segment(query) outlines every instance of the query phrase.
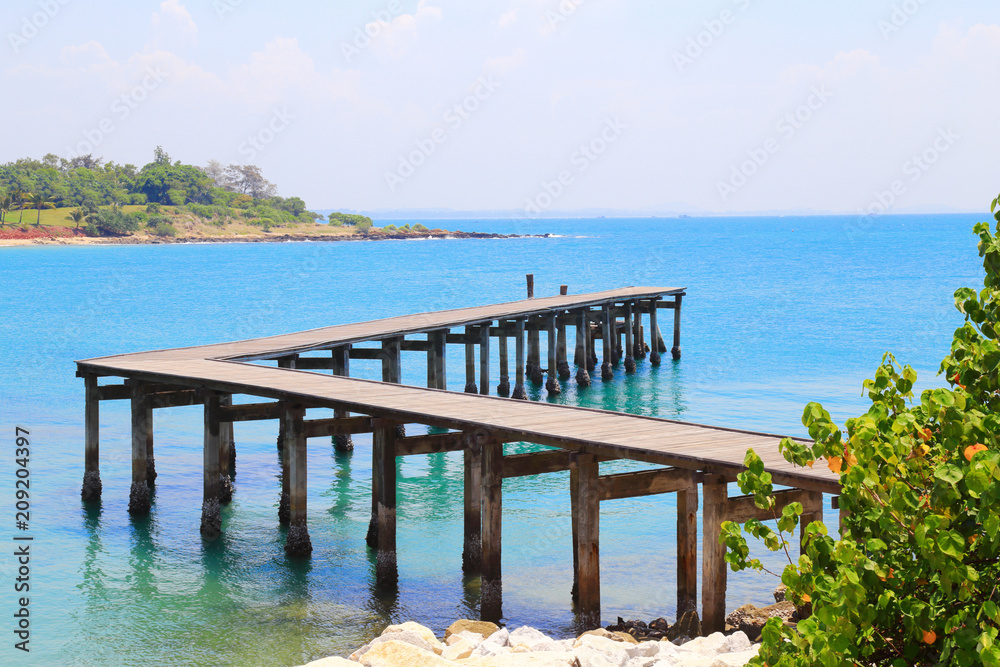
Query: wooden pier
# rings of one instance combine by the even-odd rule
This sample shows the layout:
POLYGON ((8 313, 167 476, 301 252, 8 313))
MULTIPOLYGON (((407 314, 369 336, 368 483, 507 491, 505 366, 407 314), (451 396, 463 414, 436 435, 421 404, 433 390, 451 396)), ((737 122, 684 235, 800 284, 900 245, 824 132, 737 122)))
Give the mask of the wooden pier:
POLYGON ((481 612, 483 619, 499 620, 502 615, 501 554, 502 482, 506 478, 570 471, 574 560, 573 600, 581 627, 596 627, 600 622, 599 511, 601 501, 666 493, 677 493, 677 614, 697 608, 699 486, 702 500, 702 622, 705 633, 723 629, 727 567, 718 540, 721 522, 773 518, 754 507, 751 497, 729 497, 727 486, 742 469, 746 448, 755 448, 776 483, 791 488, 778 493, 778 512, 791 501, 804 504, 803 524, 823 517, 822 493, 838 494, 839 480, 826 470, 794 467, 778 454, 779 436, 598 410, 505 398, 525 398, 525 381, 543 381, 551 393, 572 376, 567 352, 568 328, 575 332, 576 383, 586 388, 598 363, 594 341, 602 340, 602 380, 608 380, 620 362, 629 373, 647 356, 654 365, 667 349, 659 333, 657 311, 674 310, 672 357, 680 359, 680 317, 683 288, 634 287, 589 294, 535 298, 511 303, 405 316, 222 344, 120 355, 76 362, 86 391, 84 500, 101 498, 98 419, 101 400, 130 400, 132 409, 132 480, 128 511, 139 516, 150 511, 150 490, 155 481, 153 410, 199 404, 204 406, 204 488, 201 533, 209 540, 221 534, 220 504, 231 500, 235 455, 232 424, 239 421, 277 420, 283 470, 278 519, 289 526, 285 552, 292 557, 307 557, 313 551, 307 523, 307 441, 312 438, 333 438, 337 449, 350 450, 352 434, 372 433, 372 511, 367 544, 377 552, 376 579, 380 587, 396 586, 396 457, 453 451, 465 453, 463 568, 482 577, 481 612), (401 385, 402 353, 426 353, 427 388, 401 385), (465 392, 447 392, 447 345, 461 345, 465 352, 465 392), (647 471, 602 476, 598 464, 620 458, 661 466, 647 471), (381 360, 381 382, 349 377, 351 359, 381 360), (535 453, 504 455, 504 443, 531 442, 549 448, 535 453), (407 425, 423 425, 446 431, 435 435, 407 435, 407 425), (492 342, 498 344, 499 374, 490 368, 492 342), (514 338, 514 387, 510 386, 510 338, 514 338), (264 401, 234 404, 233 396, 251 396, 264 401), (125 378, 122 384, 101 383, 107 377, 125 378), (487 396, 496 377, 498 397, 487 396), (542 337, 548 350, 542 367, 542 337))

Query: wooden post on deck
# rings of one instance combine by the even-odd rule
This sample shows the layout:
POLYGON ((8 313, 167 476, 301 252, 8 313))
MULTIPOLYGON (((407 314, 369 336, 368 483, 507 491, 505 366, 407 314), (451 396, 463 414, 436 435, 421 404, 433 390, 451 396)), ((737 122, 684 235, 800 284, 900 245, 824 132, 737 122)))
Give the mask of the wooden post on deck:
POLYGON ((290 497, 290 506, 289 527, 286 539, 285 550, 288 557, 307 557, 311 555, 312 547, 307 525, 307 442, 304 430, 305 407, 286 403, 283 416, 286 430, 290 497))
POLYGON ((627 301, 625 304, 624 333, 625 337, 624 350, 625 357, 624 362, 624 368, 627 373, 635 372, 636 368, 636 364, 633 355, 634 351, 633 332, 633 315, 632 302, 627 301))
POLYGON ((551 394, 557 394, 562 392, 557 378, 558 355, 557 322, 556 324, 557 316, 554 314, 549 316, 547 324, 548 362, 546 389, 551 394))
POLYGON ((479 389, 476 383, 475 370, 475 343, 473 342, 475 337, 475 328, 472 326, 465 326, 465 333, 466 341, 465 346, 466 380, 465 393, 479 394, 479 389))
POLYGON ((651 350, 649 358, 652 365, 657 366, 661 364, 660 349, 661 340, 657 320, 657 298, 650 301, 649 311, 650 345, 651 350))
POLYGON ((705 635, 723 631, 725 626, 726 606, 727 565, 724 559, 725 553, 725 544, 720 544, 721 524, 727 519, 728 493, 728 484, 724 477, 716 475, 706 475, 703 480, 702 557, 702 630, 705 635))
POLYGON ((600 626, 600 612, 601 606, 599 555, 599 529, 600 501, 598 484, 599 466, 593 454, 575 452, 570 455, 571 475, 570 479, 573 532, 575 599, 578 624, 585 629, 595 629, 600 626))
POLYGON ((386 420, 378 419, 373 421, 373 493, 375 514, 373 518, 376 525, 376 581, 379 588, 393 589, 398 581, 396 545, 396 425, 386 420))
MULTIPOLYGON (((534 383, 539 375, 534 370, 540 366, 540 339, 538 329, 532 329, 528 334, 528 344, 526 374, 534 383)), ((527 284, 527 299, 534 299, 534 278, 533 274, 527 274, 526 278, 527 284)))
POLYGON ((98 376, 87 373, 84 377, 85 391, 85 469, 81 492, 81 497, 84 502, 99 501, 102 493, 102 484, 100 476, 99 435, 99 415, 98 376))
POLYGON ((204 438, 203 461, 203 501, 200 532, 208 540, 216 540, 221 535, 221 513, 219 499, 221 428, 220 420, 221 398, 217 392, 206 392, 204 398, 204 438))
POLYGON ((572 376, 568 361, 566 324, 558 323, 557 319, 557 344, 556 355, 558 376, 560 380, 567 380, 572 376))
POLYGON ((818 521, 823 521, 823 500, 822 493, 816 492, 807 492, 807 501, 802 503, 806 511, 800 516, 800 549, 804 549, 806 540, 806 529, 811 522, 818 521), (810 508, 816 508, 817 511, 809 512, 810 508))
MULTIPOLYGON (((383 382, 401 384, 401 338, 386 339, 382 341, 382 368, 383 382)), ((396 424, 396 433, 397 437, 405 437, 405 424, 396 424)))
POLYGON ((697 531, 698 496, 698 484, 694 483, 688 490, 681 490, 676 493, 677 503, 677 617, 688 611, 697 611, 698 556, 697 531))
POLYGON ((132 460, 132 481, 128 509, 129 513, 135 516, 142 516, 148 514, 151 507, 150 488, 148 482, 147 462, 148 452, 148 434, 152 426, 150 419, 149 398, 142 383, 135 380, 131 387, 131 422, 132 460))
MULTIPOLYGON (((499 368, 500 380, 497 389, 498 396, 505 397, 510 396, 511 387, 509 373, 509 360, 508 347, 509 339, 507 333, 501 333, 498 339, 499 368)), ((505 327, 505 322, 500 322, 501 329, 505 327)))
POLYGON ((674 310, 674 312, 673 346, 671 350, 672 358, 678 360, 681 358, 680 331, 682 295, 679 294, 675 296, 676 304, 674 310))
POLYGON ((607 381, 611 380, 613 376, 612 358, 613 352, 613 337, 614 319, 612 315, 612 304, 607 303, 604 305, 603 328, 603 361, 601 369, 602 380, 607 381))
POLYGON ((467 575, 481 572, 482 552, 482 446, 486 439, 485 435, 479 432, 467 432, 463 434, 464 452, 464 527, 463 570, 467 575))
MULTIPOLYGON (((226 504, 232 502, 233 490, 231 460, 235 453, 233 439, 233 423, 229 421, 222 421, 219 425, 219 486, 218 499, 221 504, 226 504)), ((219 394, 219 401, 220 409, 232 407, 232 394, 219 394)))
MULTIPOLYGON (((345 345, 336 347, 331 350, 332 360, 332 375, 340 377, 350 377, 350 345, 345 345)), ((348 435, 336 435, 332 437, 335 451, 339 453, 345 453, 353 451, 354 447, 352 436, 348 435)), ((334 418, 347 418, 350 413, 346 410, 338 408, 334 410, 334 418)))
POLYGON ((490 437, 482 446, 482 565, 481 588, 481 619, 497 623, 502 617, 501 535, 502 529, 502 490, 503 472, 502 468, 503 446, 501 442, 490 437))
POLYGON ((576 332, 576 356, 578 369, 576 379, 578 386, 583 387, 587 387, 592 383, 588 371, 589 359, 588 343, 589 329, 590 328, 586 310, 581 310, 577 321, 576 332))
POLYGON ((515 386, 511 395, 512 399, 527 399, 525 387, 525 318, 519 318, 516 320, 515 363, 515 373, 516 379, 515 386))
POLYGON ((490 391, 490 324, 486 323, 480 329, 480 374, 479 393, 482 395, 489 395, 490 391))
POLYGON ((431 343, 431 348, 428 352, 429 375, 428 380, 428 387, 445 390, 447 388, 446 365, 446 343, 447 331, 436 331, 428 334, 428 339, 431 343))

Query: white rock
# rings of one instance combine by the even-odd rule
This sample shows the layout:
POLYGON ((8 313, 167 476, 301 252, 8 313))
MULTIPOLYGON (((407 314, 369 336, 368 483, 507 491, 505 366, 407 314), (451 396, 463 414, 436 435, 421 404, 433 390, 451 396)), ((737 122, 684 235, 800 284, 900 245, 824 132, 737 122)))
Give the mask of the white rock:
POLYGON ((523 646, 532 652, 565 650, 562 645, 538 630, 527 626, 522 626, 510 633, 508 640, 509 645, 515 650, 518 646, 523 646))
POLYGON ((684 653, 679 653, 665 663, 674 667, 711 667, 716 659, 716 656, 707 656, 694 652, 688 652, 684 653))
POLYGON ((473 650, 477 647, 478 643, 475 644, 468 639, 459 635, 453 635, 448 638, 448 645, 441 651, 441 657, 450 660, 457 660, 469 657, 472 655, 473 650))
POLYGON ((624 667, 658 667, 670 665, 671 663, 661 660, 655 657, 635 657, 626 662, 624 667))
POLYGON ((357 664, 349 660, 338 657, 326 657, 306 664, 301 667, 357 667, 357 664))
POLYGON ((472 657, 485 657, 501 655, 510 653, 508 646, 510 632, 504 627, 486 639, 477 646, 472 653, 472 657))
MULTIPOLYGON (((584 635, 578 639, 574 653, 584 648, 593 649, 603 654, 610 663, 619 667, 625 664, 631 656, 626 652, 626 647, 633 647, 638 645, 629 645, 606 638, 594 635, 584 635)), ((582 660, 581 667, 583 667, 582 660)))
POLYGON ((716 657, 709 667, 743 667, 754 657, 758 654, 759 648, 759 644, 754 648, 739 652, 723 654, 716 657))
POLYGON ((483 635, 469 631, 463 631, 461 632, 450 635, 446 641, 446 644, 450 644, 463 639, 476 646, 480 645, 484 640, 483 635))
POLYGON ((648 658, 658 656, 660 651, 659 642, 651 641, 646 641, 638 644, 625 647, 626 652, 630 659, 638 657, 648 658))
POLYGON ((456 661, 455 665, 466 665, 470 667, 577 667, 576 659, 572 654, 565 652, 539 652, 535 653, 514 653, 489 657, 473 657, 456 661))
POLYGON ((622 667, 627 660, 627 655, 622 652, 622 656, 626 659, 619 661, 615 661, 608 655, 590 646, 583 645, 576 648, 572 651, 572 655, 576 658, 579 667, 622 667))
POLYGON ((742 631, 738 631, 727 637, 720 653, 737 653, 749 650, 752 645, 747 635, 742 631))
MULTIPOLYGON (((393 634, 393 638, 402 641, 407 641, 394 636, 402 633, 411 633, 415 634, 424 640, 435 652, 439 653, 444 648, 432 630, 420 624, 413 622, 407 622, 402 624, 388 626, 381 634, 382 638, 393 634)), ((405 643, 413 643, 411 640, 405 643)))
POLYGON ((706 656, 714 656, 719 653, 726 643, 727 637, 720 632, 716 632, 706 637, 698 637, 678 647, 678 652, 691 652, 706 656))

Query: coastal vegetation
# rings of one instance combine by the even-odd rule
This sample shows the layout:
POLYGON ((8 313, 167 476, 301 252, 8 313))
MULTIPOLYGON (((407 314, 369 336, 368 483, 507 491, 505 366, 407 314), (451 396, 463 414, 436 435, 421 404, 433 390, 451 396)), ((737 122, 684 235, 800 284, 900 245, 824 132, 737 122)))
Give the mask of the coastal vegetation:
POLYGON ((373 229, 372 219, 357 214, 331 213, 329 225, 317 224, 324 216, 309 210, 301 197, 279 197, 276 186, 266 179, 257 165, 224 165, 214 160, 203 168, 175 161, 160 147, 156 148, 153 161, 139 168, 130 164, 121 165, 88 155, 65 159, 49 153, 40 160, 27 158, 0 165, 0 232, 11 223, 24 230, 24 211, 35 211, 29 218, 36 228, 46 227, 53 236, 88 235, 118 237, 130 234, 215 236, 257 234, 274 231, 340 235, 365 234, 373 229), (68 235, 61 228, 72 230, 68 235))
MULTIPOLYGON (((790 557, 788 540, 799 523, 803 507, 795 502, 775 515, 777 531, 758 521, 722 524, 731 569, 764 569, 759 560, 751 558, 745 534, 760 539, 770 551, 784 551, 789 561, 781 576, 788 598, 799 607, 803 619, 794 627, 772 618, 764 628, 761 652, 749 664, 762 666, 849 665, 909 666, 914 665, 1000 665, 1000 421, 1000 196, 991 203, 997 230, 987 222, 975 225, 985 276, 982 290, 962 288, 955 293, 955 306, 966 317, 939 369, 949 386, 925 390, 915 399, 913 389, 918 374, 887 353, 873 378, 863 382, 872 405, 864 415, 848 420, 842 429, 818 403, 807 404, 802 420, 814 442, 811 446, 785 439, 780 446, 787 461, 803 466, 824 465, 840 476, 842 521, 839 539, 833 539, 822 521, 807 525, 798 562, 790 557)), ((754 451, 749 449, 739 486, 762 510, 775 507, 771 477, 754 451)))

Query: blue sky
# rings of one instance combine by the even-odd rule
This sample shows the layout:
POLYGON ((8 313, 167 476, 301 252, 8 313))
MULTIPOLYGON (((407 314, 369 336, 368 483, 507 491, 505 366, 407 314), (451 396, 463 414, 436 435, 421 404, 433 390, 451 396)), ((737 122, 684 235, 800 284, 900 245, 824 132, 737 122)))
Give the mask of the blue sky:
POLYGON ((839 2, 556 0, 394 0, 282 3, 264 0, 174 0, 158 1, 8 0, 0 9, 0 83, 6 92, 0 160, 91 152, 118 162, 144 164, 159 143, 177 160, 203 165, 209 160, 259 164, 284 195, 302 195, 311 207, 365 210, 421 208, 531 210, 552 213, 604 208, 644 213, 793 211, 983 210, 999 189, 997 111, 1000 107, 1000 6, 993 2, 843 0, 839 2))

